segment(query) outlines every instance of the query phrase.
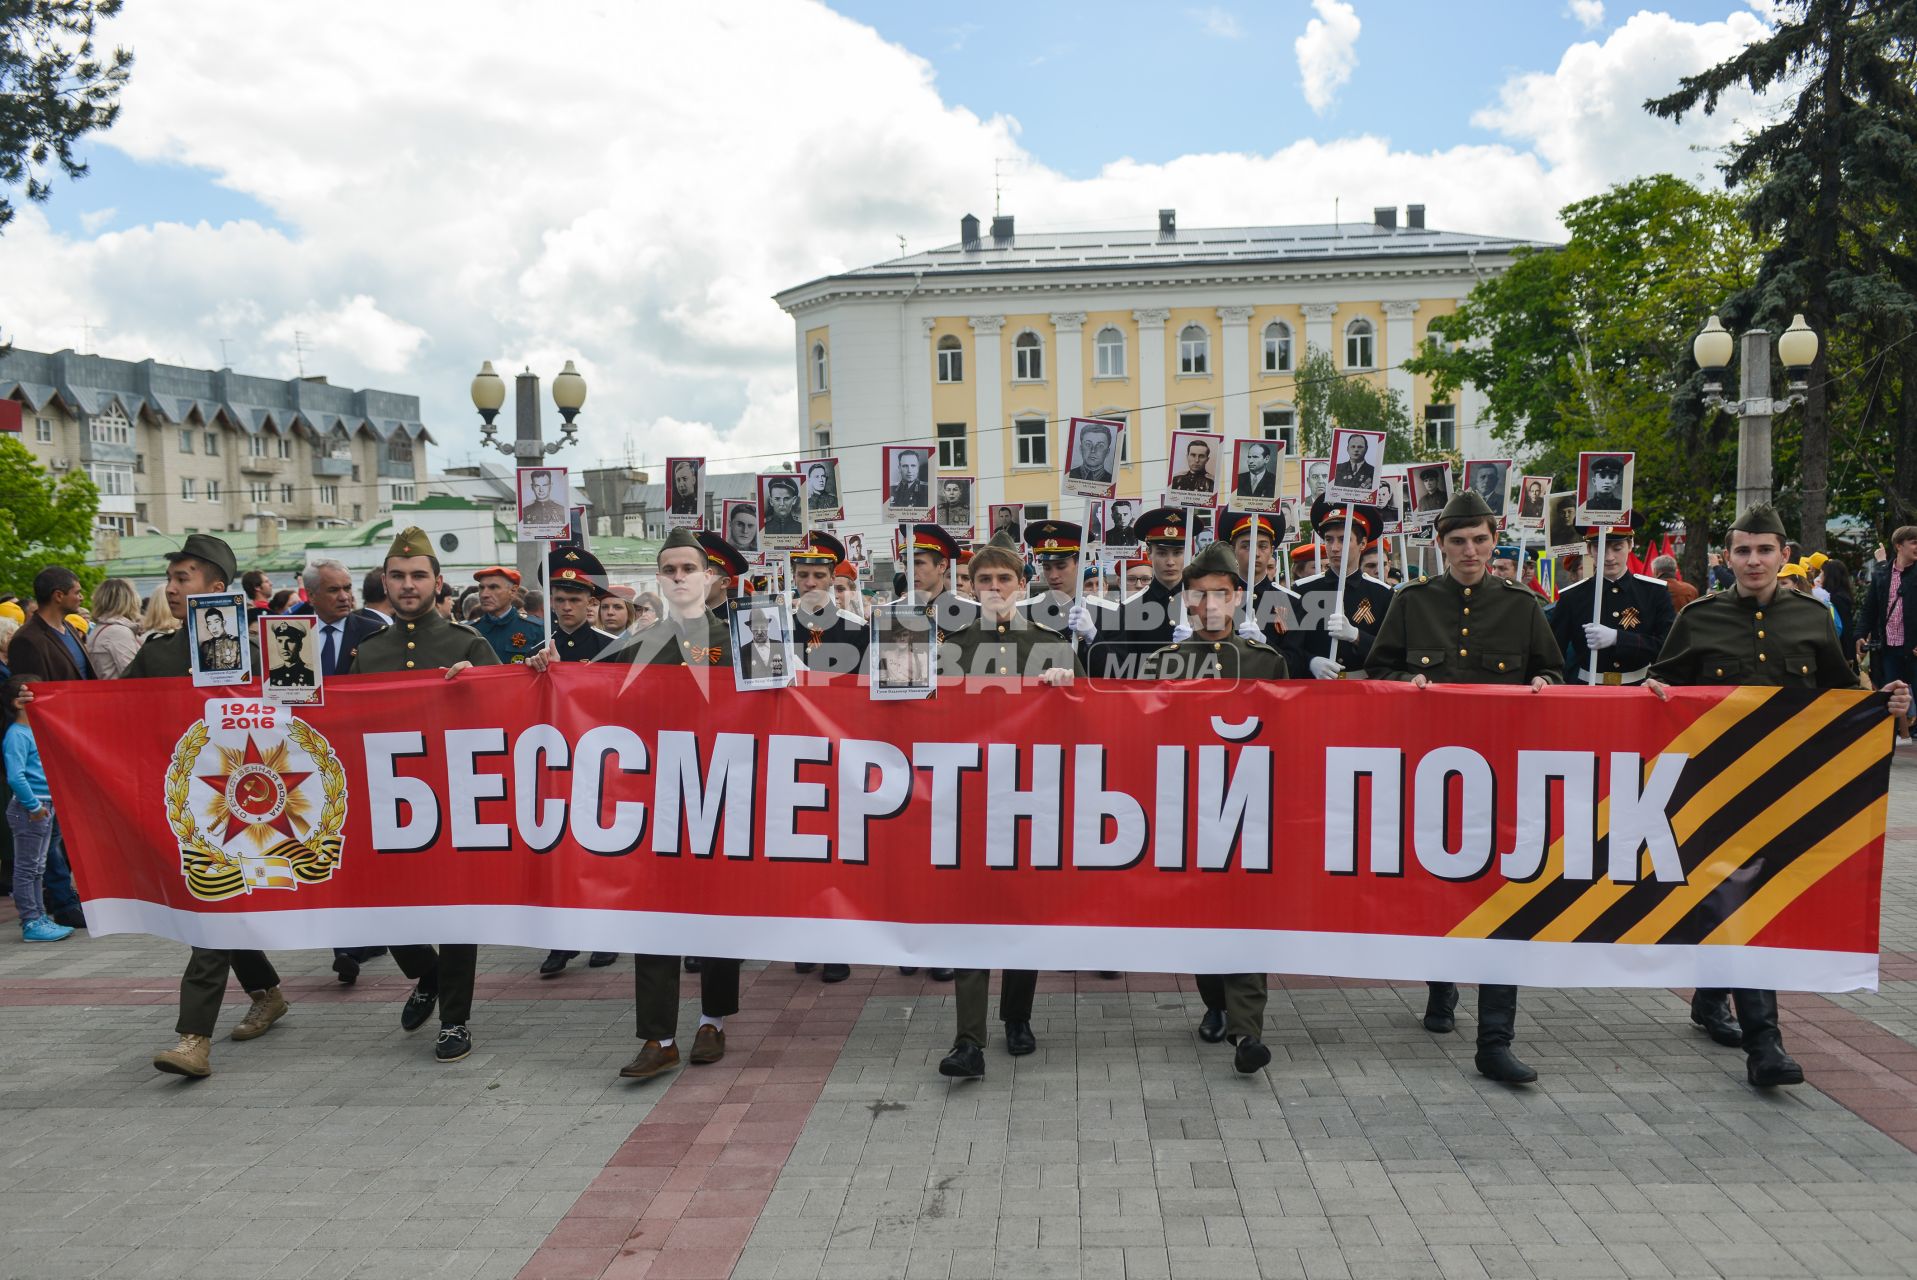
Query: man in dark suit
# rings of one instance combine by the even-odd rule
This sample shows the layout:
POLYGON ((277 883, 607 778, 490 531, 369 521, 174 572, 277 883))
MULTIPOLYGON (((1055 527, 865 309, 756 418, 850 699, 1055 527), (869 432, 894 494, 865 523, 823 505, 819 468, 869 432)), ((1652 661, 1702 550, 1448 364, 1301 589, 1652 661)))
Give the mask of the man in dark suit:
POLYGON ((1338 463, 1334 471, 1333 485, 1344 488, 1373 490, 1376 484, 1376 468, 1368 460, 1369 442, 1365 436, 1354 432, 1346 437, 1346 458, 1338 463))
POLYGON ((907 449, 896 455, 897 479, 892 488, 888 504, 894 507, 915 509, 927 508, 931 505, 924 473, 925 454, 923 450, 907 449))
POLYGON ((1235 496, 1259 498, 1270 498, 1275 496, 1275 473, 1271 467, 1272 452, 1269 445, 1261 441, 1248 442, 1245 451, 1246 469, 1238 474, 1232 490, 1235 496))
POLYGON ((770 634, 771 614, 764 609, 754 609, 749 618, 749 635, 744 637, 739 652, 740 663, 746 679, 751 680, 782 677, 785 673, 783 644, 779 638, 770 634))

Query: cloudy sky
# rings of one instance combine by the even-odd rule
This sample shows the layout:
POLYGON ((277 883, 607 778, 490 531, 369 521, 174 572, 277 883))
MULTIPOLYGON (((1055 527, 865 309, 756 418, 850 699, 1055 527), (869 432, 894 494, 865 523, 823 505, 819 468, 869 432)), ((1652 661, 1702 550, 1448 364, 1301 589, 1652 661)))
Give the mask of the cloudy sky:
POLYGON ((133 0, 110 34, 139 58, 120 124, 88 149, 94 174, 21 213, 0 239, 0 336, 33 350, 79 347, 103 354, 291 376, 301 333, 307 373, 421 396, 442 466, 470 457, 478 434, 466 387, 482 358, 551 375, 572 357, 589 378, 583 447, 561 457, 570 464, 704 452, 720 470, 760 469, 796 445, 792 326, 769 295, 818 275, 953 241, 961 214, 990 215, 996 190, 1022 230, 1152 226, 1158 207, 1177 207, 1181 227, 1367 219, 1373 205, 1424 202, 1434 227, 1551 238, 1557 208, 1625 177, 1665 170, 1707 180, 1719 148, 1761 110, 1746 98, 1677 129, 1647 118, 1639 103, 1760 35, 1767 4, 1719 0, 1636 10, 1610 0, 1480 0, 1464 9, 1409 0, 1289 0, 1254 4, 973 2, 955 25, 951 7, 874 1, 732 0, 722 4, 295 3, 200 0, 191 9, 133 0))

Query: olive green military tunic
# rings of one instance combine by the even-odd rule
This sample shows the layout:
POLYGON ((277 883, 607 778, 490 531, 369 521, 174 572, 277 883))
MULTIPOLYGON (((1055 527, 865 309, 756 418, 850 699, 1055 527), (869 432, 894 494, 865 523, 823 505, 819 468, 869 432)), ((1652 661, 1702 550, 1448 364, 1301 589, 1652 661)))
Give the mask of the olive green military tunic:
POLYGON ((499 665, 500 659, 491 644, 473 628, 441 618, 435 610, 411 621, 399 621, 363 640, 350 658, 344 674, 365 674, 415 670, 447 669, 462 661, 478 666, 499 665))
MULTIPOLYGON (((142 644, 119 678, 148 678, 185 677, 191 674, 190 657, 186 632, 184 627, 153 637, 142 644)), ((251 656, 255 675, 260 671, 260 655, 256 652, 251 656)))
POLYGON ((1396 592, 1366 661, 1368 678, 1408 681, 1421 674, 1435 683, 1523 685, 1538 677, 1561 684, 1565 662, 1536 594, 1526 586, 1489 575, 1473 586, 1463 586, 1447 573, 1408 584, 1396 592))
POLYGON ((1069 637, 1017 614, 1006 622, 989 621, 982 612, 967 627, 945 634, 939 648, 939 671, 942 676, 1018 677, 1035 678, 1051 668, 1067 669, 1077 674, 1080 669, 1069 637))
POLYGON ((1139 678, 1163 680, 1214 679, 1280 680, 1288 678, 1288 666, 1283 655, 1271 645, 1233 633, 1222 640, 1204 640, 1196 636, 1162 647, 1146 657, 1138 673, 1139 678))
POLYGON ((1858 680, 1847 661, 1827 607, 1780 584, 1770 602, 1763 604, 1731 588, 1698 598, 1680 612, 1651 671, 1652 678, 1675 685, 1741 685, 1826 689, 1858 687, 1858 680))
POLYGON ((731 638, 727 620, 719 613, 709 609, 697 618, 686 620, 671 615, 642 630, 625 635, 599 653, 593 662, 653 666, 730 668, 732 664, 731 638))

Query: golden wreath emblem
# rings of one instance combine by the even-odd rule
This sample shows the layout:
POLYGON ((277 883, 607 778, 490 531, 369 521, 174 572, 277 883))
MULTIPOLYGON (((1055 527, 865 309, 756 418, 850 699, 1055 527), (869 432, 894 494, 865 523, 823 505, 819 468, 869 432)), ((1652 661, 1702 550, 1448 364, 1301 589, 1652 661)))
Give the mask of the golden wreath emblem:
POLYGON ((340 865, 347 808, 346 772, 327 740, 307 722, 288 715, 275 730, 246 730, 238 745, 214 744, 206 721, 194 721, 176 744, 166 776, 165 799, 168 822, 180 842, 181 871, 194 898, 214 902, 257 890, 288 889, 329 881, 340 865))

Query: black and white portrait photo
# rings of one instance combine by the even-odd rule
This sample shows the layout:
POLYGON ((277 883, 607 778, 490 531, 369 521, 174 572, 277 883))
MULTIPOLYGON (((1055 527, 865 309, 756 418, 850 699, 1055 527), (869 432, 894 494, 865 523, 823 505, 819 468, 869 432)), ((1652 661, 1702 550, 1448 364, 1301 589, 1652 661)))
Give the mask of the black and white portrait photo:
POLYGON ((1466 488, 1478 494, 1495 515, 1502 517, 1507 513, 1509 478, 1513 465, 1510 459, 1492 460, 1467 460, 1464 465, 1464 480, 1466 488))
POLYGON ((1215 505, 1217 492, 1217 470, 1224 437, 1213 433, 1185 431, 1173 431, 1168 462, 1168 489, 1172 503, 1187 507, 1209 507, 1215 505))
POLYGON ((1331 449, 1332 471, 1325 492, 1330 500, 1369 503, 1376 491, 1383 464, 1385 441, 1385 433, 1339 428, 1334 430, 1331 449))
POLYGON ((1259 439, 1234 441, 1233 479, 1229 494, 1233 510, 1268 513, 1279 509, 1279 473, 1283 450, 1282 442, 1259 439))
POLYGON ((740 601, 731 615, 735 684, 739 690, 757 690, 781 688, 793 682, 796 665, 795 655, 791 648, 791 626, 788 601, 782 597, 763 597, 740 601))
POLYGON ((1450 499, 1450 478, 1449 465, 1444 463, 1408 464, 1407 469, 1411 506, 1406 518, 1414 523, 1427 524, 1433 522, 1450 499))
POLYGON ((248 682, 253 676, 244 596, 239 593, 210 593, 189 596, 186 623, 192 681, 197 686, 221 686, 248 682))
POLYGON ((936 691, 936 653, 937 633, 920 611, 898 604, 888 604, 874 609, 871 623, 869 693, 873 700, 923 699, 936 691))
POLYGON ((1301 460, 1299 474, 1299 499, 1308 510, 1324 493, 1329 481, 1330 463, 1329 458, 1307 458, 1301 460))
POLYGON ((667 527, 703 528, 705 473, 706 459, 697 457, 673 457, 667 459, 667 527))
POLYGON ((973 506, 974 478, 968 475, 943 474, 938 477, 935 521, 960 541, 970 541, 973 531, 973 506))
POLYGON ((517 469, 518 495, 517 536, 520 541, 536 540, 553 541, 562 540, 568 535, 567 470, 562 467, 523 467, 517 469))
POLYGON ((263 689, 266 697, 288 704, 317 705, 322 697, 322 670, 315 614, 271 615, 261 618, 263 689))
POLYGON ((890 522, 932 521, 934 511, 932 492, 932 449, 921 446, 882 446, 882 466, 885 479, 885 500, 883 506, 883 518, 890 522))
POLYGON ((1579 472, 1577 520, 1581 526, 1603 525, 1612 526, 1628 524, 1634 475, 1634 454, 1622 452, 1585 452, 1579 454, 1579 472))
POLYGON ((786 550, 799 546, 803 539, 804 523, 800 508, 800 481, 798 476, 788 472, 761 473, 757 478, 760 522, 759 550, 764 551, 786 550))
POLYGON ((1016 544, 1020 541, 1022 529, 1023 505, 1015 503, 1004 503, 991 505, 991 537, 995 538, 1002 534, 1016 544))
POLYGON ((844 520, 844 505, 839 482, 839 460, 835 458, 816 458, 798 463, 798 471, 803 483, 803 496, 808 520, 815 525, 844 520))
POLYGON ((1547 495, 1544 501, 1545 521, 1545 539, 1548 555, 1554 557, 1583 553, 1585 546, 1582 530, 1583 526, 1577 511, 1577 495, 1574 491, 1547 495))
POLYGON ((760 555, 759 534, 759 503, 748 499, 725 499, 723 505, 724 538, 733 548, 749 558, 760 555))
POLYGON ((1069 425, 1064 475, 1061 482, 1061 492, 1066 495, 1099 498, 1109 497, 1115 485, 1118 460, 1121 455, 1120 441, 1125 425, 1121 420, 1071 418, 1069 425))

